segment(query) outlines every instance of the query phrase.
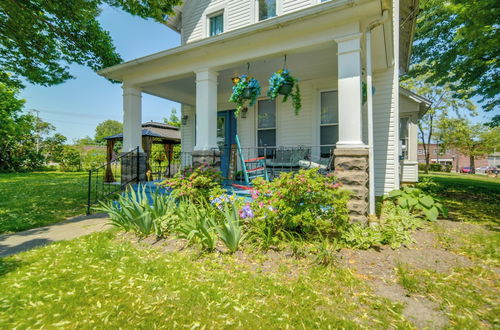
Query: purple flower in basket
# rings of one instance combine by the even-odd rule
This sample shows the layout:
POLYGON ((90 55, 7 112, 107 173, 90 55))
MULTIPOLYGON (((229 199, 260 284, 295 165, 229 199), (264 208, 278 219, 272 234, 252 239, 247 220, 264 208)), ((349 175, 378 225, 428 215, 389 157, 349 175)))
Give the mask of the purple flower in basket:
POLYGON ((248 218, 253 218, 254 216, 254 214, 249 204, 248 204, 244 206, 243 207, 239 212, 240 219, 241 218, 243 219, 248 218))

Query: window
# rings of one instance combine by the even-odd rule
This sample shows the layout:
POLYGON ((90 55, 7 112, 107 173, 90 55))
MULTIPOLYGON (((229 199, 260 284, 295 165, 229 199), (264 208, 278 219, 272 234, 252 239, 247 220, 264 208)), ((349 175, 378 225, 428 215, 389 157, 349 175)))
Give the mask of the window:
POLYGON ((214 36, 220 34, 224 32, 223 25, 223 13, 221 13, 216 15, 209 18, 209 36, 214 36))
POLYGON ((258 0, 258 9, 259 21, 265 20, 276 16, 276 0, 258 0))
MULTIPOLYGON (((276 147, 276 102, 271 100, 259 100, 258 103, 257 132, 258 147, 266 147, 264 146, 272 147, 276 147)), ((264 156, 264 150, 259 148, 259 156, 264 156)), ((267 152, 267 156, 272 154, 272 149, 267 152)))
POLYGON ((337 143, 338 139, 338 91, 328 91, 326 92, 321 92, 321 96, 320 105, 321 109, 320 128, 320 133, 321 157, 330 157, 330 152, 333 146, 337 143))
POLYGON ((424 155, 424 150, 422 149, 418 149, 418 155, 424 155))
POLYGON ((409 144, 408 139, 409 137, 408 132, 409 118, 407 117, 401 117, 399 122, 399 126, 400 148, 400 155, 401 159, 408 159, 408 151, 409 144))

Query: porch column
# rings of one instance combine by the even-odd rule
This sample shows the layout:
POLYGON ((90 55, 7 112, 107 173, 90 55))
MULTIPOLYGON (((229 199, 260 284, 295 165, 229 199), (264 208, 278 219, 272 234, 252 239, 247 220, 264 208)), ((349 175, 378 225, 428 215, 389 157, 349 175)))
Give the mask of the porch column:
POLYGON ((207 163, 215 167, 220 167, 220 154, 217 143, 217 81, 218 73, 210 69, 205 69, 196 72, 196 141, 193 153, 193 165, 196 166, 205 163, 207 163))
POLYGON ((361 33, 356 33, 336 39, 338 50, 338 96, 339 118, 339 139, 336 145, 339 148, 362 148, 366 147, 362 140, 362 104, 361 81, 362 72, 361 71, 361 33))
POLYGON ((196 142, 194 150, 211 150, 217 147, 217 130, 216 132, 217 124, 217 72, 208 69, 206 70, 196 72, 196 142))
POLYGON ((351 191, 352 195, 348 205, 351 221, 366 223, 368 208, 368 182, 369 177, 368 170, 369 164, 368 160, 369 152, 362 139, 362 102, 361 79, 362 75, 361 66, 361 33, 354 33, 335 40, 338 46, 338 79, 339 139, 336 145, 334 161, 337 179, 343 184, 344 188, 351 191))
POLYGON ((140 89, 132 87, 123 86, 123 148, 123 152, 127 152, 139 147, 142 152, 142 130, 141 123, 142 119, 141 98, 142 98, 140 89))
POLYGON ((121 184, 125 185, 136 182, 141 182, 146 180, 146 156, 143 151, 142 146, 142 130, 141 123, 142 119, 141 98, 141 90, 135 87, 127 86, 123 85, 123 143, 121 163, 121 184), (139 146, 139 153, 129 152, 134 150, 139 146))

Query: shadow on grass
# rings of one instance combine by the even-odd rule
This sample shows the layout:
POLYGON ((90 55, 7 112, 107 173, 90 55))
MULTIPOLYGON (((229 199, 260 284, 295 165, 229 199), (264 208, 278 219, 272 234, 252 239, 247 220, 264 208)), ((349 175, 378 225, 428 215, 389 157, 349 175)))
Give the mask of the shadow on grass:
POLYGON ((10 272, 11 272, 18 268, 22 265, 22 262, 18 260, 6 259, 0 257, 0 277, 4 276, 5 275, 10 272))

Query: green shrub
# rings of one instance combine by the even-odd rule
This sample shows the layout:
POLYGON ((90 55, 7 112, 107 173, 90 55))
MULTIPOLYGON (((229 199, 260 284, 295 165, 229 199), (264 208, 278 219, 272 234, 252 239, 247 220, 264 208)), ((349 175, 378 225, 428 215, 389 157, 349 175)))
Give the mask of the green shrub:
POLYGON ((219 195, 223 192, 220 186, 222 179, 220 171, 219 171, 205 163, 198 167, 190 167, 181 171, 173 178, 167 179, 160 184, 170 190, 172 190, 172 195, 177 198, 186 199, 194 203, 200 202, 209 202, 210 196, 219 195))
POLYGON ((408 245, 413 241, 412 236, 412 232, 417 229, 423 227, 423 220, 413 215, 407 210, 396 207, 393 203, 385 202, 382 208, 381 222, 373 226, 367 226, 360 224, 352 224, 347 230, 342 233, 341 241, 346 247, 359 249, 366 249, 379 246, 388 245, 395 249, 403 245, 408 245))
POLYGON ((222 223, 215 228, 220 238, 231 253, 236 252, 241 241, 243 237, 240 217, 237 210, 237 206, 234 204, 226 203, 221 211, 224 217, 222 223))
POLYGON ((443 190, 442 186, 435 182, 429 177, 420 177, 419 182, 415 184, 415 188, 417 188, 421 190, 426 193, 432 194, 436 194, 443 190))
POLYGON ((268 182, 259 178, 253 181, 254 187, 254 200, 251 205, 255 218, 248 222, 254 237, 261 235, 261 241, 265 241, 267 245, 282 239, 293 237, 311 238, 320 234, 327 237, 333 236, 346 227, 349 222, 347 203, 349 196, 347 191, 340 189, 340 184, 335 182, 334 176, 324 176, 313 170, 303 170, 293 173, 283 173, 273 181, 268 182))
POLYGON ((425 193, 421 190, 417 188, 405 187, 404 189, 391 191, 384 199, 393 202, 394 204, 402 209, 408 210, 410 213, 425 217, 428 221, 433 221, 437 219, 439 215, 447 216, 447 211, 445 207, 433 197, 425 193))
POLYGON ((429 170, 432 171, 438 171, 436 172, 442 171, 443 166, 441 164, 437 163, 434 163, 429 165, 429 170))
POLYGON ((217 224, 215 217, 216 210, 211 206, 205 202, 201 201, 195 204, 190 201, 185 200, 180 202, 176 210, 178 216, 180 220, 177 226, 176 231, 178 237, 186 239, 190 243, 199 243, 204 250, 212 251, 216 248, 217 238, 216 232, 217 224))
POLYGON ((117 200, 112 200, 105 202, 101 202, 101 206, 96 210, 108 213, 111 225, 122 229, 126 231, 133 231, 140 236, 148 236, 154 232, 158 236, 163 236, 170 228, 165 225, 171 218, 172 211, 175 205, 175 201, 169 196, 154 192, 151 192, 152 203, 150 203, 146 191, 147 187, 143 186, 137 193, 132 189, 128 189, 124 194, 118 195, 117 200))

